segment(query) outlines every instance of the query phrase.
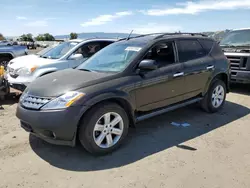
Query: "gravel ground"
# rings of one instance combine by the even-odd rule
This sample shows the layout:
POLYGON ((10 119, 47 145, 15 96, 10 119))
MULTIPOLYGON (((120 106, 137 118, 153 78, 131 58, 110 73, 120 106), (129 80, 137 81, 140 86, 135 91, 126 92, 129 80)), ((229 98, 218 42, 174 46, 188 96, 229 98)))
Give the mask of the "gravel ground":
POLYGON ((38 188, 47 187, 83 187, 90 188, 99 187, 120 188, 135 187, 142 188, 149 187, 156 188, 160 187, 179 188, 250 188, 250 148, 248 144, 250 140, 250 89, 245 86, 236 86, 227 97, 227 101, 223 110, 215 114, 208 114, 202 111, 194 105, 171 112, 140 123, 136 129, 131 129, 127 140, 123 147, 112 154, 101 157, 92 157, 79 146, 75 148, 50 145, 41 140, 30 135, 19 127, 19 122, 15 116, 16 103, 18 99, 11 99, 4 101, 0 101, 0 187, 34 187, 38 188), (175 127, 171 125, 171 121, 178 122, 186 122, 192 125, 188 127, 175 127))

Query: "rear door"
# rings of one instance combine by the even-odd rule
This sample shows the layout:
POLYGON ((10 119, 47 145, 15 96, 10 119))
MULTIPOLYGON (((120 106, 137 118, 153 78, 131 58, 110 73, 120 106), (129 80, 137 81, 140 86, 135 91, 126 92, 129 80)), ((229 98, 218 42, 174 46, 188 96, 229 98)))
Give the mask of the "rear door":
POLYGON ((214 62, 213 58, 209 55, 209 51, 212 49, 209 50, 209 44, 212 48, 213 42, 212 40, 206 40, 209 42, 200 41, 196 39, 182 39, 177 41, 177 46, 178 50, 179 60, 184 65, 184 69, 185 75, 184 74, 185 90, 185 94, 183 98, 185 100, 196 96, 203 92, 204 88, 207 84, 208 80, 211 76, 214 69, 214 62), (202 43, 204 43, 203 47, 201 42, 202 43), (205 43, 207 45, 205 48, 205 43))

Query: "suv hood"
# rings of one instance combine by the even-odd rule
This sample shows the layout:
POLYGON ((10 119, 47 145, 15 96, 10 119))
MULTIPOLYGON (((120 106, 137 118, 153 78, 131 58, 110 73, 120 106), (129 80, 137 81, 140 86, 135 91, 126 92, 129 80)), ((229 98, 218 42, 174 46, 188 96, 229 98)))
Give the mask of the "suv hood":
POLYGON ((114 74, 106 73, 88 72, 76 69, 68 69, 64 70, 49 74, 45 76, 39 78, 34 81, 28 86, 27 91, 30 95, 32 95, 42 97, 57 97, 69 91, 73 91, 82 88, 99 83, 105 81, 105 80, 101 78, 107 77, 106 78, 114 74))
POLYGON ((42 58, 36 55, 25 55, 27 56, 23 56, 15 58, 10 61, 9 66, 10 67, 14 69, 18 69, 23 67, 32 66, 39 66, 52 63, 56 61, 58 59, 54 60, 56 59, 48 59, 42 58))

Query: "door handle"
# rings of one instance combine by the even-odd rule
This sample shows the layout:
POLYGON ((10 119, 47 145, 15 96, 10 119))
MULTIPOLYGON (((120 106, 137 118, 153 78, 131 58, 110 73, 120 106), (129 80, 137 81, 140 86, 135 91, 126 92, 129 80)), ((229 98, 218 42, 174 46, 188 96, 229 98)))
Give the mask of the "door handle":
POLYGON ((177 73, 172 76, 174 77, 179 77, 184 75, 184 72, 179 72, 181 73, 177 73))
POLYGON ((214 67, 212 64, 212 66, 208 66, 207 69, 207 70, 211 70, 215 68, 214 67))

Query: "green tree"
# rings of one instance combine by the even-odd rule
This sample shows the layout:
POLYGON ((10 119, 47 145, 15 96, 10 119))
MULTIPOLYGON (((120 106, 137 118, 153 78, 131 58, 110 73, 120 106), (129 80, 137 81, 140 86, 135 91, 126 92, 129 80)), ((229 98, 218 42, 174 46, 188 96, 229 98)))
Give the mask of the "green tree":
POLYGON ((55 39, 51 34, 47 33, 45 33, 44 36, 45 41, 54 41, 55 39))
POLYGON ((24 34, 20 36, 20 40, 23 41, 27 41, 27 36, 24 34))
POLYGON ((33 41, 33 35, 30 33, 29 33, 25 36, 27 36, 27 41, 33 41))
POLYGON ((43 34, 39 34, 35 39, 38 41, 44 41, 44 35, 43 34))
POLYGON ((70 33, 70 39, 77 39, 78 37, 77 33, 72 33, 74 32, 70 33))
POLYGON ((24 34, 20 36, 20 40, 23 41, 33 41, 33 37, 32 34, 28 33, 30 34, 24 34))
POLYGON ((0 33, 0 40, 5 40, 4 36, 0 33))
POLYGON ((47 33, 43 34, 39 34, 36 38, 37 41, 54 41, 55 39, 51 34, 47 33))

